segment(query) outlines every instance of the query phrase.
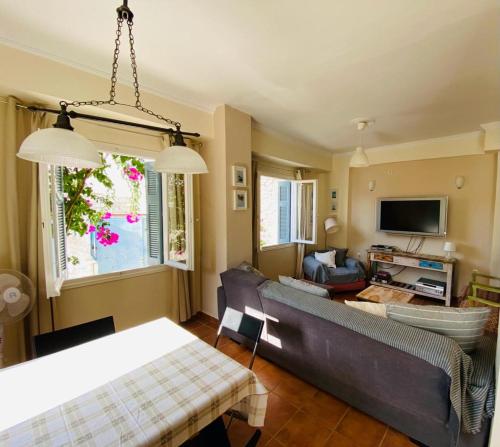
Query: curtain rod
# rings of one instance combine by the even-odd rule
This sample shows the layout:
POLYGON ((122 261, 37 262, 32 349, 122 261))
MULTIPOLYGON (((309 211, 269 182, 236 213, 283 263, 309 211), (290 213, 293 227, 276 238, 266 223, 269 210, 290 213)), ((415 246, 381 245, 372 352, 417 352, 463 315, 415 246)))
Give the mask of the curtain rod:
MULTIPOLYGON (((80 119, 104 122, 140 128, 165 133, 172 134, 176 132, 176 130, 171 128, 166 128, 133 122, 87 114, 82 113, 71 110, 67 112, 69 117, 73 119, 80 119)), ((46 108, 35 106, 27 106, 20 104, 16 104, 17 107, 26 109, 32 112, 45 112, 55 114, 59 114, 60 110, 46 108)), ((197 137, 201 137, 199 133, 180 131, 182 135, 197 137)))

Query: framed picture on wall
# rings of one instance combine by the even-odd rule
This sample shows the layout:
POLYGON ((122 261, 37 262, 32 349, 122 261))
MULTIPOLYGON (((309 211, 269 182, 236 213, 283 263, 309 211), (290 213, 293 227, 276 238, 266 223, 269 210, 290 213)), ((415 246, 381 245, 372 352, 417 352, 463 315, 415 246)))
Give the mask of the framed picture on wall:
POLYGON ((248 207, 248 195, 246 190, 234 190, 233 193, 233 210, 246 210, 248 207))
POLYGON ((329 190, 330 210, 332 212, 337 212, 338 208, 338 193, 337 188, 333 188, 329 190))
POLYGON ((242 166, 234 165, 232 168, 233 180, 232 184, 236 187, 246 187, 247 185, 247 176, 246 167, 242 166))

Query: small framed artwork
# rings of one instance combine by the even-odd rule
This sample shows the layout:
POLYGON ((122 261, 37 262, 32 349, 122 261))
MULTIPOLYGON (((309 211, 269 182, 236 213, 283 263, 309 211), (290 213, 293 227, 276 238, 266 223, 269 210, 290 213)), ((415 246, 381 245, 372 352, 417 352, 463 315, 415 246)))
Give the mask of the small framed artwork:
POLYGON ((334 189, 330 189, 330 199, 332 200, 336 200, 338 198, 337 195, 337 190, 336 188, 334 189))
POLYGON ((232 168, 233 180, 233 186, 238 187, 246 187, 247 185, 247 175, 246 168, 247 167, 243 166, 234 165, 232 168))
POLYGON ((330 211, 333 212, 337 212, 338 210, 338 192, 336 188, 334 188, 330 189, 329 199, 330 201, 330 211))
POLYGON ((331 203, 331 211, 336 212, 337 210, 337 202, 336 200, 332 200, 331 203))
POLYGON ((248 195, 246 190, 234 190, 233 193, 233 210, 246 210, 248 206, 248 195))

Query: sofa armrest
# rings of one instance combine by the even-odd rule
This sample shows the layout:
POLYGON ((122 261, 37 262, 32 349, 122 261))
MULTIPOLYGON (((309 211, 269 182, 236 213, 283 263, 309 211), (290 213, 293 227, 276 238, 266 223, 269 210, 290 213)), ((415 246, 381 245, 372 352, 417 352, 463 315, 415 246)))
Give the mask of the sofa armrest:
POLYGON ((308 256, 304 257, 303 264, 303 269, 305 274, 313 281, 317 283, 325 283, 328 281, 329 277, 328 267, 322 263, 315 259, 315 256, 308 256))
POLYGON ((358 259, 351 257, 346 257, 345 266, 350 270, 354 270, 364 272, 365 270, 363 264, 358 259))

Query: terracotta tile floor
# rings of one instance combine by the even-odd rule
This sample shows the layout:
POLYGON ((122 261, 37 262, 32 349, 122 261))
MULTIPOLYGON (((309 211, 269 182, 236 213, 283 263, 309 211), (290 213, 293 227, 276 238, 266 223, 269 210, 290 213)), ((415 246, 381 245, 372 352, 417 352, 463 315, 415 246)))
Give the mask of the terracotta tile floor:
MULTIPOLYGON (((369 416, 353 408, 336 398, 297 378, 288 372, 257 356, 253 370, 270 392, 268 402, 265 425, 262 430, 262 436, 258 445, 272 447, 390 447, 416 447, 408 438, 369 416)), ((216 334, 217 322, 201 313, 181 326, 212 345, 216 334)), ((218 344, 218 349, 247 367, 251 352, 226 337, 222 337, 218 344)), ((253 433, 254 429, 241 421, 234 421, 231 426, 229 432, 232 447, 244 446, 253 433)))

